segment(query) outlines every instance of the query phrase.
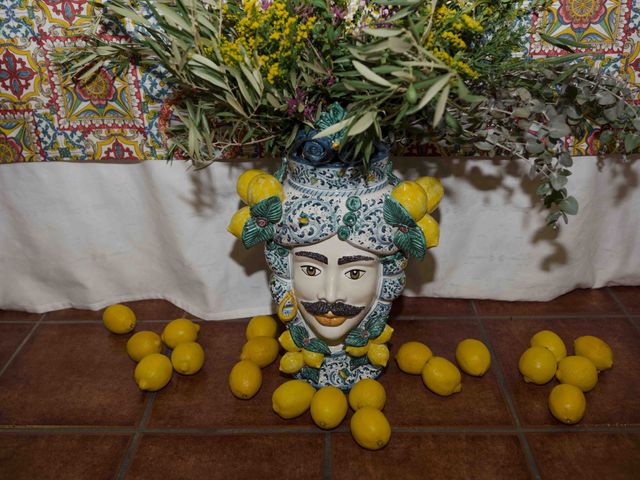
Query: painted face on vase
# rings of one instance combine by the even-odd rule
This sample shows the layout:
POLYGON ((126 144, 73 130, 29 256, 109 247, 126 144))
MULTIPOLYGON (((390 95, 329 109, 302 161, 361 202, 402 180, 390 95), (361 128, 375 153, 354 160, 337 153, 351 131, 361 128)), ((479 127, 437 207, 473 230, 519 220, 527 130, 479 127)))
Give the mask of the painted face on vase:
POLYGON ((292 250, 293 287, 300 310, 305 321, 317 336, 331 344, 339 344, 349 331, 357 326, 367 313, 377 297, 381 269, 379 259, 376 255, 340 240, 336 235, 316 244, 297 247, 292 250))

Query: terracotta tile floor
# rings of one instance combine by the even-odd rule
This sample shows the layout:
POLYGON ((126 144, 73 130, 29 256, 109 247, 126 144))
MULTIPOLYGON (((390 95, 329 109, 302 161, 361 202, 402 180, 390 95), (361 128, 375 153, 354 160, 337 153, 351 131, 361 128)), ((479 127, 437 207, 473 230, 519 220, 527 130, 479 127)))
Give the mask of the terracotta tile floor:
MULTIPOLYGON (((100 323, 100 312, 65 310, 41 315, 0 310, 0 480, 71 479, 303 479, 477 479, 564 478, 636 479, 640 466, 640 286, 575 291, 547 303, 402 298, 394 305, 392 324, 396 330, 390 346, 392 357, 405 340, 424 340, 435 353, 453 360, 455 347, 461 339, 471 337, 485 341, 493 353, 492 369, 482 378, 463 376, 463 392, 445 399, 428 392, 419 377, 402 374, 393 360, 381 380, 387 390, 388 400, 385 412, 394 430, 390 444, 380 452, 361 450, 349 435, 348 418, 334 431, 324 432, 314 426, 309 414, 286 422, 271 411, 270 394, 284 379, 273 364, 265 369, 262 390, 250 401, 235 400, 227 388, 227 375, 241 351, 246 321, 203 322, 199 340, 208 356, 203 370, 191 378, 175 374, 167 387, 156 393, 141 393, 132 381, 133 364, 125 353, 126 336, 109 335, 100 323), (531 335, 542 328, 554 329, 571 349, 573 338, 586 334, 601 336, 614 348, 615 368, 601 374, 597 387, 587 395, 587 413, 580 424, 568 427, 555 421, 545 405, 552 384, 537 387, 522 382, 516 364, 531 335)), ((161 331, 165 323, 186 313, 165 301, 131 302, 140 322, 138 329, 161 331)))

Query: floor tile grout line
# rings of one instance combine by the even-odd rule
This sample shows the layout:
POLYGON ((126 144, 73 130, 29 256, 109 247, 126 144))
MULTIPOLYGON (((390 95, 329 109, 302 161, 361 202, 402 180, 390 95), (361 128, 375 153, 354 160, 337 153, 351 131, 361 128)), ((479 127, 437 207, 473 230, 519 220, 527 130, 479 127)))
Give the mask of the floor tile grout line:
MULTIPOLYGON (((515 423, 517 435, 520 441, 522 450, 525 456, 528 466, 534 478, 540 479, 541 477, 535 458, 526 438, 526 434, 523 432, 521 422, 511 393, 507 385, 503 370, 487 331, 480 317, 476 317, 477 322, 480 327, 483 337, 492 356, 495 361, 495 374, 499 387, 506 402, 510 413, 515 423)), ((477 313, 477 307, 472 299, 472 308, 477 313)))
POLYGON ((156 392, 150 393, 146 403, 145 408, 136 429, 129 446, 120 465, 118 473, 116 477, 119 480, 124 479, 138 447, 151 414, 153 405, 156 397, 156 392))
MULTIPOLYGON (((296 433, 320 435, 339 433, 349 433, 348 427, 341 427, 330 432, 320 431, 314 427, 283 427, 251 428, 151 428, 139 429, 135 427, 97 427, 88 426, 0 426, 0 434, 82 434, 122 435, 147 434, 190 435, 205 435, 220 436, 240 434, 287 434, 296 433)), ((523 427, 519 429, 524 433, 605 433, 618 434, 627 433, 640 434, 640 425, 601 426, 596 425, 584 426, 579 425, 569 426, 550 425, 535 427, 523 427)), ((517 434, 518 430, 514 427, 487 427, 483 426, 471 427, 428 427, 408 426, 406 427, 393 427, 392 433, 468 434, 517 434)))
POLYGON ((618 306, 624 313, 626 317, 635 329, 640 333, 640 322, 636 321, 631 314, 624 304, 610 287, 607 287, 606 290, 609 295, 618 306))
POLYGON ((35 331, 42 322, 46 314, 42 314, 37 322, 36 321, 30 331, 14 351, 10 358, 6 361, 4 366, 0 370, 0 378, 13 362, 16 357, 17 357, 24 346, 29 340, 33 335, 35 331))
POLYGON ((323 473, 323 480, 331 480, 332 476, 332 433, 326 432, 324 435, 324 450, 323 473))

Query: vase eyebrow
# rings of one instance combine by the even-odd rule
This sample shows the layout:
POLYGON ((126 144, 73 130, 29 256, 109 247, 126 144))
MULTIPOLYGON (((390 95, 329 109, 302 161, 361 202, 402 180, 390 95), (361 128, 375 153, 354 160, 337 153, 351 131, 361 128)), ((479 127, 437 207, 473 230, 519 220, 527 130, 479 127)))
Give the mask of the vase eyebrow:
POLYGON ((338 259, 338 265, 342 265, 355 262, 364 261, 375 261, 375 258, 368 256, 360 255, 356 255, 354 256, 345 256, 338 259))
POLYGON ((328 258, 325 256, 321 254, 314 252, 304 251, 300 251, 295 253, 296 256, 305 257, 310 258, 324 264, 328 265, 328 258))

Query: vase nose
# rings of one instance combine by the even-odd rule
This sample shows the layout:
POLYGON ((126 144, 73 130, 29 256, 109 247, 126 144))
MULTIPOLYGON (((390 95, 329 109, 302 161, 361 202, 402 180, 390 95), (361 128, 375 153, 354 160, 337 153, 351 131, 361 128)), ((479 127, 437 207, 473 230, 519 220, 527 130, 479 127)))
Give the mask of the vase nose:
POLYGON ((344 302, 343 293, 342 289, 339 289, 337 272, 333 271, 333 269, 329 269, 326 275, 318 293, 318 299, 325 302, 330 303, 334 303, 338 301, 344 302))

